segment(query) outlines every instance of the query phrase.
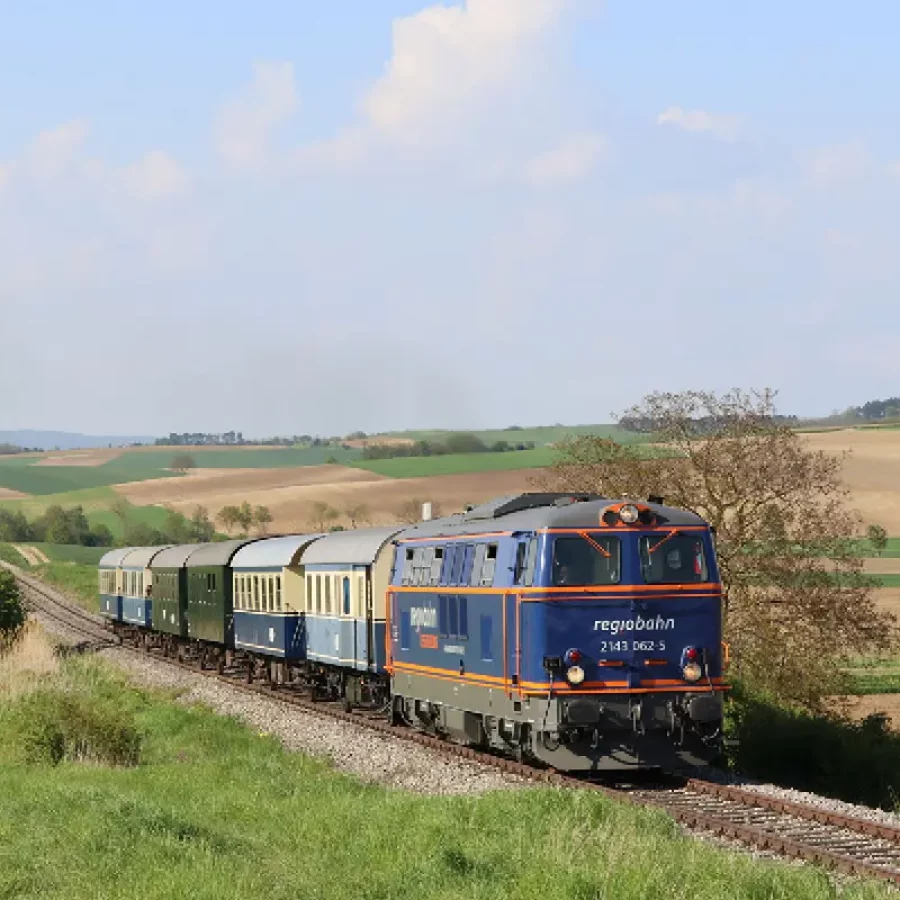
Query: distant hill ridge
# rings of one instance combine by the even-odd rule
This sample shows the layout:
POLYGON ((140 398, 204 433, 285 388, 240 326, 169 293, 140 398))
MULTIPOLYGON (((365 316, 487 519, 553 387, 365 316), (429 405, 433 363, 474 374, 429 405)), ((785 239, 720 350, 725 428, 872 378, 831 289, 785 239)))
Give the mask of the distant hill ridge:
POLYGON ((16 430, 14 431, 0 431, 0 444, 10 444, 18 446, 48 450, 58 449, 62 450, 94 448, 112 446, 126 446, 137 443, 147 443, 152 444, 155 438, 148 436, 94 435, 54 431, 28 430, 16 430))

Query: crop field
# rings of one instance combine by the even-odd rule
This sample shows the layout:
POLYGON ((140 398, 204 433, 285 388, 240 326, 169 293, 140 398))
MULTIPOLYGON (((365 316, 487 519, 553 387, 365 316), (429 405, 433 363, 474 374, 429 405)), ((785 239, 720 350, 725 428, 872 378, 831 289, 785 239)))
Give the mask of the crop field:
MULTIPOLYGON (((594 435, 615 440, 620 443, 641 443, 649 441, 649 436, 624 429, 612 424, 596 424, 568 426, 562 425, 499 429, 477 430, 460 429, 476 436, 489 445, 501 440, 513 444, 525 442, 533 442, 538 446, 556 443, 569 436, 594 435)), ((454 432, 446 430, 420 430, 416 431, 393 432, 368 437, 369 443, 378 443, 379 436, 416 441, 421 440, 441 441, 454 432)))
POLYGON ((160 476, 146 474, 152 471, 159 472, 168 468, 176 455, 186 453, 192 457, 198 469, 242 468, 251 469, 266 469, 322 465, 332 459, 340 463, 346 463, 359 457, 360 451, 356 449, 345 450, 339 447, 291 447, 209 448, 188 449, 177 447, 169 448, 137 449, 127 450, 114 460, 101 467, 113 469, 127 474, 136 473, 139 477, 127 477, 114 484, 160 476))
POLYGON ((60 465, 48 466, 37 464, 39 460, 32 457, 26 462, 20 459, 0 459, 0 487, 30 495, 50 495, 85 489, 104 487, 125 482, 168 476, 174 474, 154 465, 144 466, 139 472, 119 468, 115 465, 122 457, 102 466, 64 466, 60 465))
POLYGON ((553 461, 555 451, 546 447, 538 447, 529 450, 488 453, 452 454, 424 457, 402 457, 378 460, 362 460, 352 463, 355 467, 393 478, 415 478, 480 472, 503 471, 538 468, 550 465, 553 461))

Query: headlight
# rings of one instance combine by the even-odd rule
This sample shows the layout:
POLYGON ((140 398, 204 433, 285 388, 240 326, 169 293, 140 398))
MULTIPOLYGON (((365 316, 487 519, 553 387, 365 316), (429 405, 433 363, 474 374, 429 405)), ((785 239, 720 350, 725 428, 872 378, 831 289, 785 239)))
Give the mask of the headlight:
POLYGON ((579 665, 574 665, 569 667, 566 673, 566 680, 572 685, 579 685, 585 680, 585 672, 579 665))
POLYGON ((688 662, 683 668, 683 675, 685 680, 691 682, 696 682, 702 677, 702 668, 697 662, 688 662))
POLYGON ((621 507, 619 511, 619 516, 621 521, 626 524, 633 524, 639 520, 639 511, 637 507, 631 504, 626 504, 621 507))

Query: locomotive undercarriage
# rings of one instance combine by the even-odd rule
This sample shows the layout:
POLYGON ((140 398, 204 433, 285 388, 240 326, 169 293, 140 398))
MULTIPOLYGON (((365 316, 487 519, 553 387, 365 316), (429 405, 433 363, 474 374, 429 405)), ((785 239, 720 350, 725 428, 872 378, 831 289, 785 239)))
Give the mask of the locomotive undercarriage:
POLYGON ((301 689, 314 700, 341 702, 345 709, 390 710, 391 723, 408 726, 453 742, 543 764, 564 771, 587 773, 655 768, 671 771, 707 766, 721 751, 722 695, 705 690, 636 695, 563 697, 527 696, 518 700, 495 688, 449 683, 417 675, 395 674, 392 685, 386 676, 352 672, 338 667, 311 662, 295 663, 242 650, 229 650, 215 644, 164 634, 124 623, 110 623, 122 642, 206 669, 243 674, 244 681, 301 689))

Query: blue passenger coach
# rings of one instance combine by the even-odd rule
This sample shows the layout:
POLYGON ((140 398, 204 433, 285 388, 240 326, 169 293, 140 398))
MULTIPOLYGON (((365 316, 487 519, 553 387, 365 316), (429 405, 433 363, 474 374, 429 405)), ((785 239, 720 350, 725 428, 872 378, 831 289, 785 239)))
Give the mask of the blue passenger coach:
POLYGON ((306 652, 305 607, 305 583, 303 569, 299 562, 302 552, 322 534, 284 536, 257 541, 238 549, 232 560, 234 611, 234 640, 236 649, 277 657, 291 662, 305 659, 306 652))
POLYGON ((122 590, 123 580, 120 567, 122 559, 130 553, 135 548, 129 547, 109 550, 100 560, 98 566, 99 588, 99 608, 101 616, 113 622, 120 622, 122 615, 122 590))
POLYGON ((469 743, 515 750, 568 771, 664 765, 667 769, 703 764, 718 752, 721 732, 723 673, 721 634, 721 590, 709 526, 692 513, 659 505, 614 501, 586 495, 525 494, 496 500, 461 515, 412 526, 400 535, 390 591, 388 661, 396 714, 405 720, 469 743))

